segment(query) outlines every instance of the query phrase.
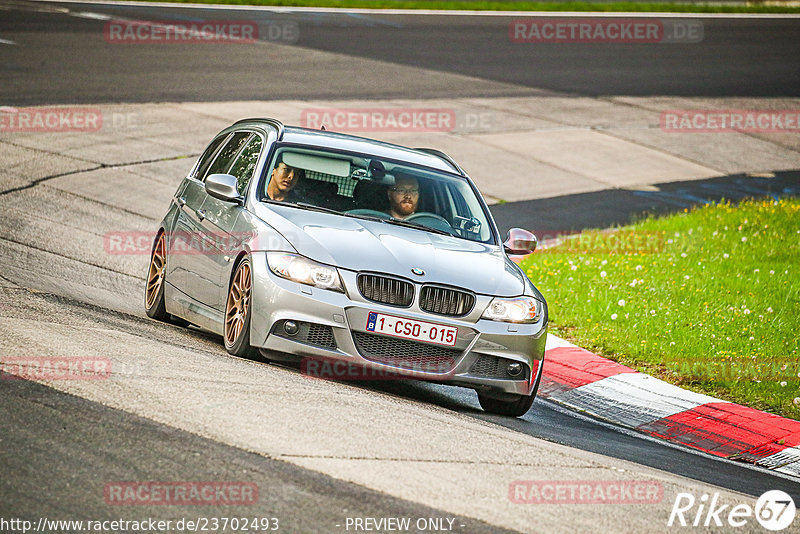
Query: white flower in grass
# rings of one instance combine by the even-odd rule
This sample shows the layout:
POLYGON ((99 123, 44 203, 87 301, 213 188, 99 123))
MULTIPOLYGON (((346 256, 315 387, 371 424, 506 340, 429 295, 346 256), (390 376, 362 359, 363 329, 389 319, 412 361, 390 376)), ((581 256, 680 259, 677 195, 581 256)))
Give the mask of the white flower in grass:
POLYGON ((770 307, 768 307, 767 310, 769 313, 773 313, 773 309, 770 307))
POLYGON ((603 278, 605 278, 607 275, 606 271, 601 271, 600 276, 603 278))
POLYGON ((793 401, 794 404, 796 405, 800 405, 800 397, 795 397, 793 401))
POLYGON ((746 242, 747 241, 747 237, 744 237, 744 235, 741 239, 742 242, 746 242))
POLYGON ((637 265, 635 268, 635 270, 639 271, 642 270, 643 267, 641 265, 637 265))
POLYGON ((618 305, 621 306, 625 306, 625 302, 626 303, 624 299, 620 299, 618 302, 618 305))
POLYGON ((670 346, 674 346, 675 344, 675 343, 673 340, 671 343, 670 341, 670 346))
POLYGON ((611 315, 611 319, 613 320, 616 320, 618 316, 616 313, 614 313, 611 315))
POLYGON ((712 234, 712 236, 714 236, 718 235, 718 231, 714 231, 712 234))
POLYGON ((774 270, 770 270, 769 273, 771 275, 772 275, 776 272, 774 270))
POLYGON ((747 315, 751 313, 752 312, 748 309, 745 309, 744 312, 745 315, 747 315))
POLYGON ((601 263, 601 265, 605 265, 607 264, 607 260, 603 260, 601 263))
POLYGON ((690 276, 689 275, 685 275, 684 278, 686 280, 690 279, 690 276))
POLYGON ((682 252, 680 256, 683 258, 687 257, 687 254, 684 252, 682 252))
POLYGON ((785 387, 787 384, 787 382, 785 381, 781 381, 780 384, 781 387, 785 387))
POLYGON ((781 370, 784 371, 787 369, 787 365, 785 364, 781 366, 781 370))
POLYGON ((756 268, 755 270, 754 268, 754 273, 759 273, 760 271, 760 269, 756 268))
POLYGON ((724 253, 723 255, 723 259, 724 258, 726 259, 730 257, 728 253, 724 253))
POLYGON ((652 309, 651 308, 650 313, 651 315, 655 315, 656 314, 656 310, 652 309))

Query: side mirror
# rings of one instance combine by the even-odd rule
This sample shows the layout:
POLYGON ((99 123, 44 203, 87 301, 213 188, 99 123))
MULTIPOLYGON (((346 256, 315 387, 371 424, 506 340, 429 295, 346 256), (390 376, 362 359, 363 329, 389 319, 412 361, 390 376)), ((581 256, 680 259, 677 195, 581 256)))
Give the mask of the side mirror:
POLYGON ((214 174, 207 177, 205 183, 205 189, 208 194, 218 199, 239 204, 243 204, 243 197, 238 193, 237 184, 237 178, 228 174, 214 174))
POLYGON ((507 238, 504 244, 505 251, 509 254, 520 255, 532 253, 536 248, 538 242, 536 236, 532 233, 520 228, 512 228, 508 233, 507 238))

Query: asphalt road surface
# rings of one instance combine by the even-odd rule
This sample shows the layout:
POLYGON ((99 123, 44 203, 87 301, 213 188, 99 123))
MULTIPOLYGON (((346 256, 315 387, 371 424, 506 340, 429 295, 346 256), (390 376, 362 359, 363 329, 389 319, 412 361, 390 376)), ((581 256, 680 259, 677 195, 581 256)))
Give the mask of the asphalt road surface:
MULTIPOLYGON (((0 6, 14 6, 0 17, 0 38, 17 44, 0 44, 0 104, 13 105, 74 103, 249 100, 299 98, 398 98, 529 95, 550 91, 578 95, 658 95, 728 97, 800 95, 800 26, 797 19, 769 18, 692 18, 701 28, 702 39, 676 43, 516 43, 509 37, 509 25, 520 17, 439 16, 251 11, 63 4, 52 4, 52 8, 21 0, 4 0, 0 6), (183 23, 207 20, 252 21, 260 25, 262 42, 255 44, 203 44, 199 45, 115 44, 103 37, 106 20, 98 20, 97 14, 134 20, 167 21, 183 23), (432 73, 457 75, 462 79, 445 83, 432 73), (394 71, 386 66, 426 69, 394 71), (293 25, 294 32, 282 33, 285 24, 293 25), (71 9, 71 16, 57 11, 71 9)), ((673 19, 668 24, 688 25, 688 19, 673 19)))

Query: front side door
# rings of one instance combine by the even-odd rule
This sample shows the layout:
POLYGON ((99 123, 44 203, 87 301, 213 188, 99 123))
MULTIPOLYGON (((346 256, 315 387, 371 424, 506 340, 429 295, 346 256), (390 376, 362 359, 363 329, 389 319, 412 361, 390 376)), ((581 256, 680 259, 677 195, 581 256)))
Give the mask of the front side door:
MULTIPOLYGON (((237 219, 243 208, 238 204, 224 201, 207 195, 202 208, 205 218, 202 223, 202 230, 206 236, 213 236, 219 253, 208 257, 215 264, 208 267, 214 269, 215 277, 215 293, 208 298, 214 298, 214 304, 208 304, 224 313, 226 302, 231 268, 243 241, 249 239, 250 235, 241 235, 242 231, 235 231, 237 219)), ((223 172, 237 177, 237 188, 240 195, 245 195, 264 147, 264 140, 260 134, 252 133, 229 168, 223 172)))
POLYGON ((184 192, 186 203, 183 210, 184 214, 185 233, 176 236, 176 243, 180 243, 179 238, 183 239, 183 250, 174 250, 174 255, 183 272, 179 289, 193 299, 209 307, 217 308, 217 256, 223 253, 218 246, 218 237, 207 230, 208 226, 205 222, 207 212, 204 208, 208 195, 205 190, 205 180, 208 175, 226 172, 251 134, 249 131, 238 131, 230 134, 215 155, 210 165, 196 173, 195 177, 184 192))

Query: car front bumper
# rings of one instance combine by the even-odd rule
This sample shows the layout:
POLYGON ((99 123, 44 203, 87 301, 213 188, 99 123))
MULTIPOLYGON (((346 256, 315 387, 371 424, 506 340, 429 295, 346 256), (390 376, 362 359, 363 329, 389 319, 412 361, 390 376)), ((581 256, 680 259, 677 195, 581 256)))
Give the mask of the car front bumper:
POLYGON ((415 301, 410 307, 404 308, 368 301, 362 297, 356 286, 356 273, 339 269, 345 288, 345 293, 321 289, 277 277, 269 270, 264 253, 254 253, 253 258, 253 280, 251 318, 251 345, 262 349, 294 354, 302 358, 348 363, 343 365, 322 367, 312 363, 301 368, 310 375, 325 370, 320 377, 354 379, 406 378, 442 382, 481 390, 526 395, 532 394, 541 372, 546 340, 546 317, 533 324, 502 323, 479 318, 492 297, 478 295, 472 312, 465 317, 457 318, 433 314, 420 309, 417 302, 420 284, 415 284, 415 301), (367 318, 370 311, 457 328, 456 344, 450 347, 401 339, 366 331, 367 318), (524 370, 517 376, 508 375, 508 365, 514 362, 522 364, 524 370), (287 320, 300 326, 293 335, 286 332, 284 325, 287 320), (351 369, 365 369, 373 371, 353 375, 351 369))

